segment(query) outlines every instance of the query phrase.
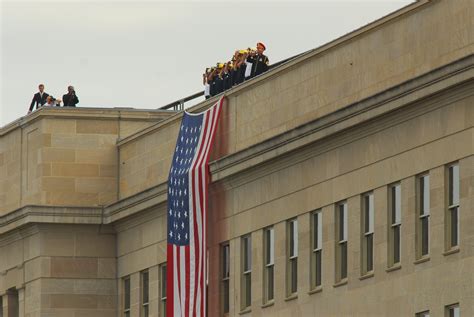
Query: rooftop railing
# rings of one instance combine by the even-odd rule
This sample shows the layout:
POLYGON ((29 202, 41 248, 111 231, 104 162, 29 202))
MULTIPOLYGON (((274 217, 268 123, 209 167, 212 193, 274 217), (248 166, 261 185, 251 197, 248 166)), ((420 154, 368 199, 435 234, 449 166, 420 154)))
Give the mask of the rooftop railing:
MULTIPOLYGON (((198 98, 204 96, 204 91, 200 91, 191 95, 177 100, 159 108, 157 109, 164 110, 168 110, 181 111, 185 109, 185 103, 187 102, 198 98)), ((293 59, 306 53, 307 52, 304 52, 293 56, 270 65, 268 71, 277 67, 293 59)))

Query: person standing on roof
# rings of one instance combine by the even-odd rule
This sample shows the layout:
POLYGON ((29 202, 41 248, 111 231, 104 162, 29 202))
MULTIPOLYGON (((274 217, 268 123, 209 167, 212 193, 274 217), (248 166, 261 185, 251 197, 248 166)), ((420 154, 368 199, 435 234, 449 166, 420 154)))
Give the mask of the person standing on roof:
POLYGON ((34 95, 29 108, 28 113, 31 113, 35 108, 38 109, 46 103, 46 99, 50 95, 45 92, 44 91, 44 84, 39 84, 38 88, 39 90, 39 92, 35 94, 34 95))
POLYGON ((73 86, 68 86, 68 93, 63 95, 63 99, 64 107, 76 107, 76 104, 79 103, 79 100, 76 94, 73 86))
POLYGON ((267 56, 262 53, 267 49, 263 43, 259 42, 258 41, 256 49, 257 47, 256 54, 252 54, 247 58, 247 62, 252 63, 251 76, 249 77, 254 77, 259 75, 267 71, 268 69, 269 64, 269 60, 267 56))

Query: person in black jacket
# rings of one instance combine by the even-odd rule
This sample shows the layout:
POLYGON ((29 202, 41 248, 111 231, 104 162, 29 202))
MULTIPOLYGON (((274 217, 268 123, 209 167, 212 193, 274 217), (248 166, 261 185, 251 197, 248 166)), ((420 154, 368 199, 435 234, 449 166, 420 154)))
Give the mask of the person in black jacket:
POLYGON ((45 85, 41 84, 38 86, 39 92, 35 94, 34 95, 32 101, 30 105, 28 113, 31 113, 34 109, 36 105, 36 109, 39 109, 42 105, 46 103, 46 100, 49 95, 50 94, 45 93, 44 90, 44 86, 45 85))
POLYGON ((68 93, 64 95, 62 100, 63 102, 63 106, 66 107, 76 107, 76 104, 79 103, 79 100, 76 94, 73 86, 68 86, 68 93))
POLYGON ((269 60, 267 56, 262 53, 267 49, 263 43, 259 42, 257 44, 257 51, 255 54, 251 54, 247 59, 248 62, 252 63, 252 68, 250 77, 254 77, 259 75, 267 71, 268 70, 269 60))

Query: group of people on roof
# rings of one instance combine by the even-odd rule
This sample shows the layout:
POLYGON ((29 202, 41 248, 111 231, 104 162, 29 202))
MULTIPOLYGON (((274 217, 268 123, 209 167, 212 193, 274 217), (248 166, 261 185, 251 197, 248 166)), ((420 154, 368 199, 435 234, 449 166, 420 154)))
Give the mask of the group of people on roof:
POLYGON ((44 84, 39 84, 38 88, 39 92, 34 95, 29 108, 28 113, 31 113, 32 111, 41 107, 53 106, 57 106, 57 107, 61 106, 61 102, 63 102, 65 107, 75 107, 79 100, 77 96, 73 86, 68 86, 68 93, 63 95, 63 99, 57 99, 45 92, 44 91, 44 84))
POLYGON ((235 86, 249 79, 259 75, 268 70, 269 64, 269 58, 263 53, 266 49, 265 44, 258 42, 255 49, 251 48, 235 51, 235 52, 231 60, 225 63, 217 63, 215 67, 206 68, 205 72, 203 76, 204 94, 207 99, 235 86))

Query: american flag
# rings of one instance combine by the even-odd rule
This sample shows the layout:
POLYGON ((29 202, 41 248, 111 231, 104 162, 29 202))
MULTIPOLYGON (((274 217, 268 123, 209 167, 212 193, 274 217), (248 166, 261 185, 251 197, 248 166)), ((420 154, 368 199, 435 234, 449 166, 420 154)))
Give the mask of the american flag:
POLYGON ((206 219, 208 172, 208 159, 223 102, 222 98, 207 111, 198 114, 184 113, 181 124, 168 180, 168 208, 167 247, 167 317, 186 316, 205 316, 206 308, 207 255, 206 248, 206 219))

